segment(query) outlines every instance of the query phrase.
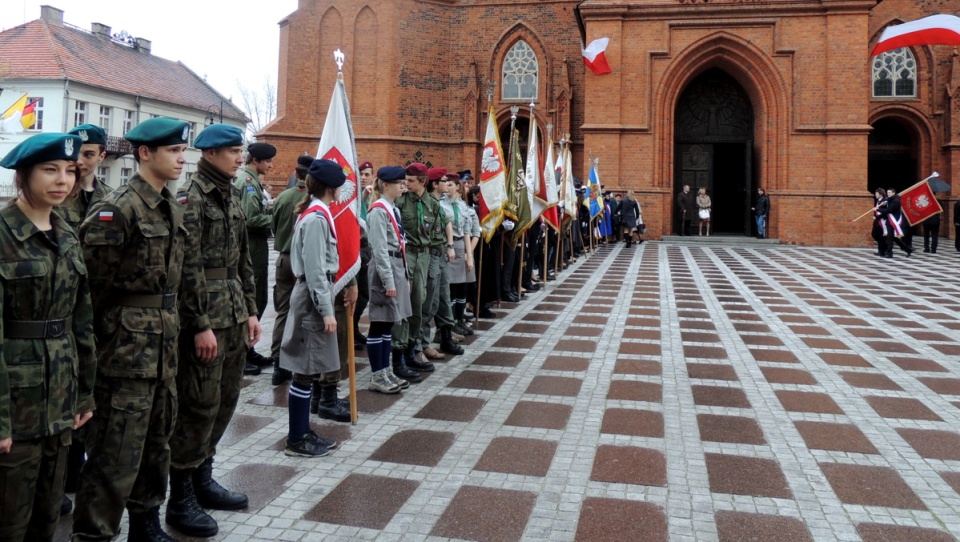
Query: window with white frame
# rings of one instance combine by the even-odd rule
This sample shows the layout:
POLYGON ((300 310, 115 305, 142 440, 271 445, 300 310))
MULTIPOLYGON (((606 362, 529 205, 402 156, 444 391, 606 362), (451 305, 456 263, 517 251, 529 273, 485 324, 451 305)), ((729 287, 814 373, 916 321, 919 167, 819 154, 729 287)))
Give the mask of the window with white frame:
POLYGON ((876 55, 872 63, 872 81, 873 97, 915 97, 917 90, 917 64, 914 56, 909 48, 901 48, 876 55))
POLYGON ((110 167, 97 167, 97 177, 102 180, 106 180, 109 179, 110 167))
POLYGON ((120 181, 120 185, 126 185, 129 181, 133 174, 133 168, 121 167, 120 181))
POLYGON ((190 125, 189 140, 188 147, 194 147, 194 143, 197 133, 197 122, 191 122, 190 125))
POLYGON ((506 100, 516 99, 529 100, 535 99, 538 94, 538 58, 527 42, 520 40, 509 49, 504 59, 502 67, 502 98, 506 100))
POLYGON ((135 111, 129 110, 125 110, 124 114, 123 129, 123 135, 133 129, 135 120, 135 111))
POLYGON ((78 126, 87 122, 86 118, 87 108, 87 102, 76 100, 74 103, 74 118, 73 127, 78 126))
POLYGON ((110 107, 101 105, 99 108, 99 125, 109 136, 112 116, 112 108, 110 107))
POLYGON ((43 127, 43 118, 44 114, 43 107, 43 98, 32 97, 28 97, 27 103, 28 105, 33 104, 33 110, 34 120, 32 124, 25 129, 27 130, 42 131, 43 127))

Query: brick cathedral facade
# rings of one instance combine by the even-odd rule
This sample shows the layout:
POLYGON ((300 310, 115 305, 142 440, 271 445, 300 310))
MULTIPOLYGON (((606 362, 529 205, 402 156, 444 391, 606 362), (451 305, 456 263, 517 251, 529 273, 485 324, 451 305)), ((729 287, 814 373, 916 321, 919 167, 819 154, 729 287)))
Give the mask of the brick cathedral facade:
MULTIPOLYGON (((936 170, 949 183, 960 175, 960 58, 951 46, 922 46, 871 59, 869 52, 885 27, 932 14, 960 12, 960 0, 441 0, 300 0, 298 9, 281 22, 278 116, 258 137, 279 147, 277 171, 289 173, 298 154, 315 153, 337 73, 331 52, 339 48, 347 55, 344 73, 360 160, 380 166, 419 160, 450 169, 478 169, 489 98, 502 134, 510 124, 510 105, 520 105, 521 125, 529 116, 530 101, 541 128, 552 123, 554 138, 570 133, 577 178, 585 178, 590 162, 597 158, 604 188, 635 191, 641 203, 649 240, 674 232, 677 226, 675 196, 683 183, 709 188, 717 232, 751 235, 750 206, 758 185, 771 195, 770 236, 790 244, 863 247, 869 243, 869 220, 850 222, 873 204, 868 191, 875 186, 907 187, 936 170), (581 39, 611 38, 606 54, 613 71, 600 77, 586 70, 580 57, 581 39)), ((951 195, 943 192, 944 232, 953 220, 951 195)))

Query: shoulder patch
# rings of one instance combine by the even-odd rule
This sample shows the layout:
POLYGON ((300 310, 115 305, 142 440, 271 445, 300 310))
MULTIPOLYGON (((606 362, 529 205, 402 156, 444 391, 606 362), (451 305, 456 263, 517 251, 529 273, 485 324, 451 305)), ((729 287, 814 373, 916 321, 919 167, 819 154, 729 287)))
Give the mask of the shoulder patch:
POLYGON ((186 192, 182 192, 177 194, 176 198, 178 202, 178 203, 186 205, 185 204, 187 203, 189 198, 187 193, 186 192))
POLYGON ((255 193, 255 187, 252 185, 248 184, 246 187, 246 192, 247 194, 251 194, 255 193))

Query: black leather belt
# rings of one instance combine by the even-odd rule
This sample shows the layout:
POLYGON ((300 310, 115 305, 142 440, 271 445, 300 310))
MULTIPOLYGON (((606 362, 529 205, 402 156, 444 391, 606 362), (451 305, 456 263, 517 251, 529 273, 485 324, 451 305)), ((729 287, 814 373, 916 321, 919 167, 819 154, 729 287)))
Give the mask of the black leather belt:
POLYGON ((398 258, 402 258, 404 256, 403 255, 400 251, 388 250, 388 254, 392 257, 398 258))
POLYGON ((436 247, 431 247, 430 250, 431 255, 436 256, 442 256, 444 255, 444 251, 440 248, 436 247))
POLYGON ((408 246, 407 249, 408 251, 416 253, 424 253, 429 251, 431 247, 427 246, 408 246))
POLYGON ((459 241, 463 239, 463 236, 458 236, 460 237, 454 236, 454 241, 459 241))
POLYGON ((153 295, 125 295, 120 298, 119 305, 127 307, 138 308, 144 308, 167 309, 173 308, 176 304, 177 300, 177 294, 172 293, 167 294, 153 295))
POLYGON ((233 279, 237 277, 237 267, 231 267, 229 268, 205 268, 204 271, 205 278, 208 280, 222 280, 233 279))
POLYGON ((60 337, 66 334, 68 329, 72 328, 72 317, 63 319, 38 321, 22 321, 6 320, 3 322, 4 330, 4 337, 10 339, 43 339, 60 337))
MULTIPOLYGON (((326 275, 329 282, 334 283, 336 282, 336 274, 334 273, 327 273, 326 275)), ((306 282, 306 278, 304 274, 300 276, 296 277, 299 282, 306 282)))

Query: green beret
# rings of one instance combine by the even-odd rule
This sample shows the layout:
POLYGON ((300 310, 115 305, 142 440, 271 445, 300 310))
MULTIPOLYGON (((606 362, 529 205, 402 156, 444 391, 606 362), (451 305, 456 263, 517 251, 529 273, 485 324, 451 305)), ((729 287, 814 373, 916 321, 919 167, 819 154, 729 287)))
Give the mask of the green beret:
POLYGON ((142 122, 125 134, 124 138, 136 147, 143 145, 154 147, 186 144, 189 139, 189 126, 187 122, 167 117, 155 117, 142 122))
POLYGON ((101 127, 91 124, 83 124, 74 128, 67 133, 79 136, 84 144, 106 145, 106 133, 101 127))
POLYGON ((41 133, 27 139, 12 149, 0 162, 0 168, 15 169, 32 166, 40 163, 57 160, 77 161, 82 141, 79 136, 60 133, 41 133))
POLYGON ((196 138, 194 143, 194 147, 201 150, 228 147, 235 147, 243 145, 243 132, 238 128, 234 126, 225 124, 213 124, 202 131, 196 138))

